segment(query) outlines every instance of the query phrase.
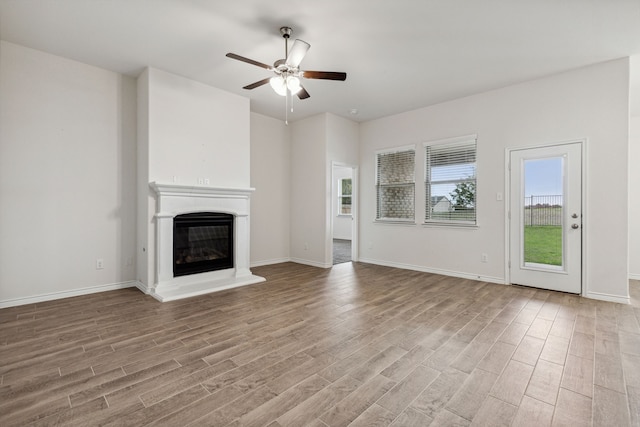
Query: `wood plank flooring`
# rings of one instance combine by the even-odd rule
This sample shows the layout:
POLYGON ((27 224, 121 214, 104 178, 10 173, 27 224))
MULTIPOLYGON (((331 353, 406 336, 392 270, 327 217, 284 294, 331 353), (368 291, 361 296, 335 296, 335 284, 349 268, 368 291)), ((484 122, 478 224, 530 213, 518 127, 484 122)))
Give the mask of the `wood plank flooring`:
POLYGON ((346 263, 327 270, 290 263, 254 268, 255 273, 267 278, 267 283, 162 304, 132 288, 0 310, 0 425, 221 426, 441 426, 445 425, 514 426, 640 426, 640 282, 632 282, 633 305, 608 303, 555 292, 486 283, 358 263, 346 263))

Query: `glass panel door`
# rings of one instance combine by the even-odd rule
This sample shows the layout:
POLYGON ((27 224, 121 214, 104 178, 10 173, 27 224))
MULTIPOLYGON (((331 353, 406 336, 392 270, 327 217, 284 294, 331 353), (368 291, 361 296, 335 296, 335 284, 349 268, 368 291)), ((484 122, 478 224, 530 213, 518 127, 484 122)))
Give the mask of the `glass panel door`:
POLYGON ((572 143, 537 148, 510 150, 509 233, 509 283, 580 294, 582 279, 582 143, 572 143))
POLYGON ((524 213, 524 225, 522 229, 523 234, 522 238, 524 258, 524 266, 530 268, 540 268, 563 269, 563 220, 563 182, 564 156, 558 156, 550 158, 534 159, 527 159, 523 161, 524 175, 524 195, 522 208, 524 213))

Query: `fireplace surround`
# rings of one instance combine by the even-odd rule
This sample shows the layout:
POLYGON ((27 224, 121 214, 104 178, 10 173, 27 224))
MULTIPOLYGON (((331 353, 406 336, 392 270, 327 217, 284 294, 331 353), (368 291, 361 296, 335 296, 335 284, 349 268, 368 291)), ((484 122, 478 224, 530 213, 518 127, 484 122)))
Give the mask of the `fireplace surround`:
POLYGON ((252 274, 249 268, 250 247, 249 242, 249 229, 250 195, 254 189, 228 188, 166 184, 154 182, 149 184, 157 195, 155 222, 156 229, 155 262, 155 283, 148 292, 160 301, 169 301, 208 293, 230 288, 263 282, 264 278, 252 274), (232 221, 233 244, 231 250, 232 264, 210 271, 196 271, 191 274, 174 274, 174 235, 175 219, 188 218, 196 220, 213 213, 218 219, 224 217, 232 221))

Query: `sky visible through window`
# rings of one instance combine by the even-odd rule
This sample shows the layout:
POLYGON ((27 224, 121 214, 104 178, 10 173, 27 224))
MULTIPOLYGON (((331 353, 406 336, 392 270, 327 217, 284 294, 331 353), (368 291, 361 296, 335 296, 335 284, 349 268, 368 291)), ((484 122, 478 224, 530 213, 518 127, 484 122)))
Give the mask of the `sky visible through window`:
POLYGON ((529 160, 525 160, 524 166, 525 184, 525 197, 538 196, 554 196, 563 194, 563 157, 554 157, 550 158, 529 160))
MULTIPOLYGON (((525 160, 525 197, 538 196, 555 196, 563 194, 563 157, 554 157, 552 158, 525 160)), ((475 165, 458 165, 439 166, 432 168, 431 173, 432 182, 437 183, 438 181, 454 179, 463 179, 475 176, 475 165)), ((432 196, 445 196, 450 199, 450 194, 455 188, 455 184, 437 184, 432 187, 432 196)))
POLYGON ((438 183, 438 181, 451 180, 462 180, 475 177, 476 170, 475 163, 471 164, 442 165, 431 168, 432 196, 444 196, 448 199, 452 199, 450 193, 454 191, 457 185, 451 183, 443 184, 438 183))

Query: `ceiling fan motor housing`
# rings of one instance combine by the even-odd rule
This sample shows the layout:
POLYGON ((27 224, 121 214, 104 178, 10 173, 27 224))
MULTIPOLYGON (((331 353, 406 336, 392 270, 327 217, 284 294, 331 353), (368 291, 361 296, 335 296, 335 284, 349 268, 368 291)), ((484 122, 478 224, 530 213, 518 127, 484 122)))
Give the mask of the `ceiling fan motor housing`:
POLYGON ((280 32, 283 38, 290 38, 292 31, 291 27, 284 26, 280 28, 280 32))

